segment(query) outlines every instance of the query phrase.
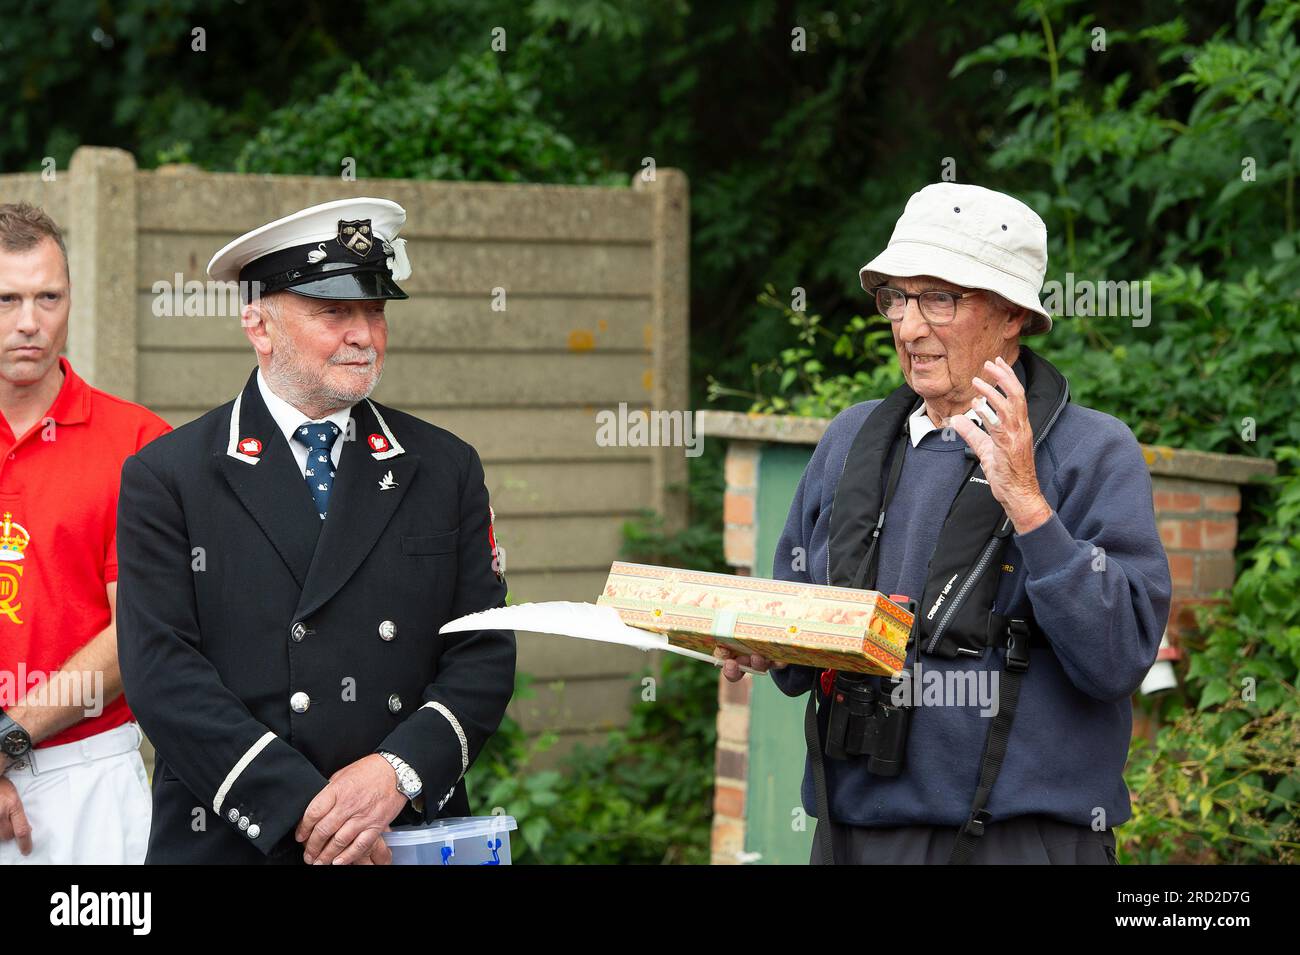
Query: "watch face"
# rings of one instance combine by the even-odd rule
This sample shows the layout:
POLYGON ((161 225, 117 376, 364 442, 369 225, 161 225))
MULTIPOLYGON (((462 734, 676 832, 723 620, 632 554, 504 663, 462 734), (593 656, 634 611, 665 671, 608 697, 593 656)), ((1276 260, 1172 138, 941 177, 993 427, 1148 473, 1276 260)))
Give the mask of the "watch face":
POLYGON ((418 794, 420 787, 413 772, 408 771, 401 774, 401 781, 404 792, 409 796, 413 796, 418 794))
POLYGON ((23 754, 29 748, 29 740, 23 731, 15 729, 6 734, 0 742, 0 747, 7 755, 16 756, 23 754))

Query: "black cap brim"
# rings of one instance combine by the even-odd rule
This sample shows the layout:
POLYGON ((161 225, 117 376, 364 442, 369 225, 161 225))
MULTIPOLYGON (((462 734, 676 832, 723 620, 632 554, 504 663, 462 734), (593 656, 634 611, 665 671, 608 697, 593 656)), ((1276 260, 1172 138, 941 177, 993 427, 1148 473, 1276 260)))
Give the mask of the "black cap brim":
POLYGON ((287 286, 286 290, 308 297, 320 299, 351 300, 408 299, 408 295, 393 280, 386 272, 365 270, 339 275, 329 275, 313 278, 298 284, 287 286))

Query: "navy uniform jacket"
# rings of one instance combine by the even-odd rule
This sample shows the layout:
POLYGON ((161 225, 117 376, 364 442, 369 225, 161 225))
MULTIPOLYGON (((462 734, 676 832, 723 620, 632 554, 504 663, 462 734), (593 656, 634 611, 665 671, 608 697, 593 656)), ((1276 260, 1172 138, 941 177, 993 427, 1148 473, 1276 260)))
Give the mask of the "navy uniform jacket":
MULTIPOLYGON (((474 449, 447 431, 365 399, 352 408, 353 440, 346 435, 325 521, 321 522, 289 445, 262 400, 253 374, 239 397, 146 446, 123 466, 118 518, 118 646, 127 701, 157 751, 148 862, 242 863, 302 859, 292 834, 308 805, 335 771, 371 753, 387 750, 407 761, 423 779, 424 817, 469 814, 462 776, 500 722, 514 687, 514 632, 497 630, 438 635, 439 626, 461 615, 503 605, 507 586, 493 568, 489 505, 482 467, 474 449)), ((393 824, 420 819, 412 805, 393 824)))

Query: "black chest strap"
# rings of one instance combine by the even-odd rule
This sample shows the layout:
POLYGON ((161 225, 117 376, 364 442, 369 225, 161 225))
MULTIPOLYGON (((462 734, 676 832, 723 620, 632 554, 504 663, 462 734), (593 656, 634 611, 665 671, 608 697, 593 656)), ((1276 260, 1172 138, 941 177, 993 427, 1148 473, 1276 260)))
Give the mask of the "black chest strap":
POLYGON ((891 454, 892 461, 879 512, 872 530, 865 555, 859 564, 849 585, 852 589, 863 589, 869 580, 874 588, 879 555, 880 537, 885 524, 887 509, 895 493, 905 459, 908 443, 906 423, 891 454))
POLYGON ((1031 618, 1012 618, 990 613, 989 622, 990 645, 1006 647, 1006 657, 999 684, 999 709, 994 717, 985 741, 977 786, 967 819, 958 832, 948 864, 969 864, 992 816, 986 807, 1004 760, 1018 702, 1022 679, 1028 667, 1030 645, 1046 642, 1031 618))

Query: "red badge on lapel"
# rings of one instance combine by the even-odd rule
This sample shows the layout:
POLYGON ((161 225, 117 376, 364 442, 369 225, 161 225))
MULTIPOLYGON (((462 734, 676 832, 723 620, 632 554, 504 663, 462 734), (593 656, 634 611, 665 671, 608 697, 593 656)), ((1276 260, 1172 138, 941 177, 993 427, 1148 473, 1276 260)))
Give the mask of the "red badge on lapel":
POLYGON ((240 440, 238 446, 241 453, 250 456, 259 456, 262 450, 262 443, 259 439, 252 437, 248 437, 240 440))
POLYGON ((382 434, 374 433, 368 436, 368 443, 373 452, 382 452, 389 449, 389 443, 382 434))

